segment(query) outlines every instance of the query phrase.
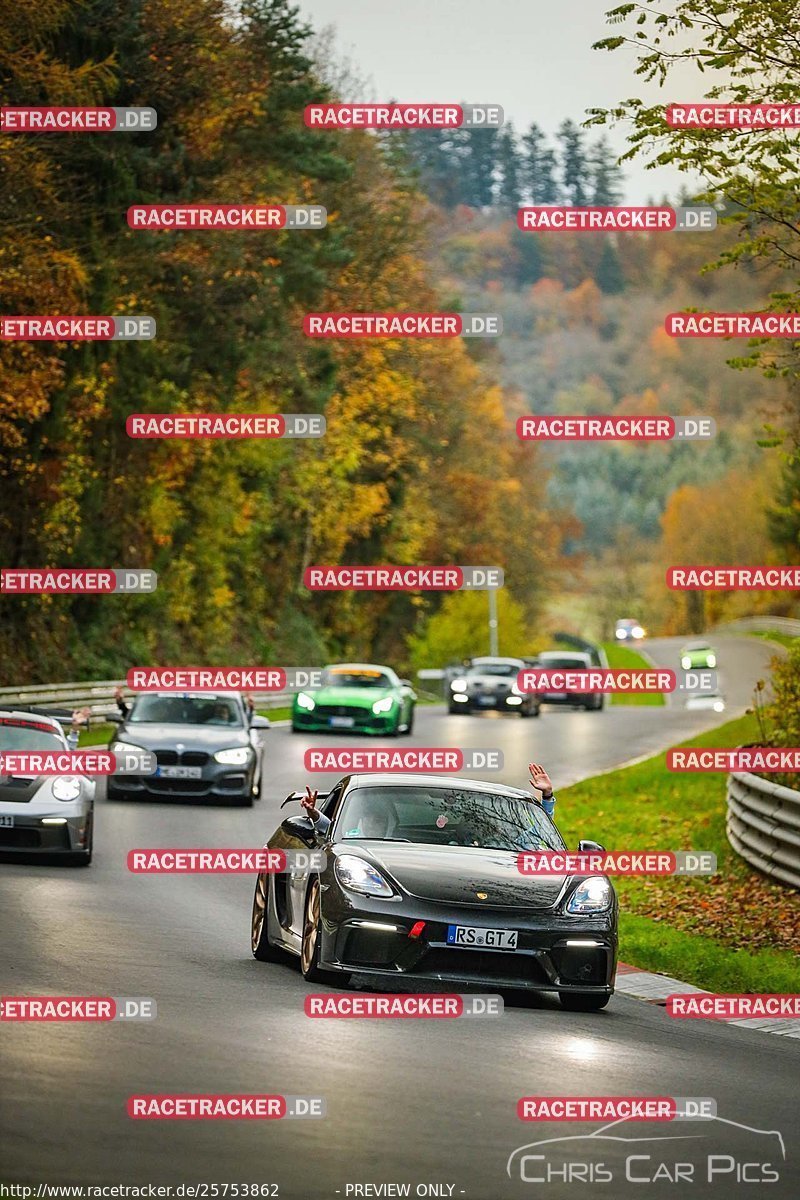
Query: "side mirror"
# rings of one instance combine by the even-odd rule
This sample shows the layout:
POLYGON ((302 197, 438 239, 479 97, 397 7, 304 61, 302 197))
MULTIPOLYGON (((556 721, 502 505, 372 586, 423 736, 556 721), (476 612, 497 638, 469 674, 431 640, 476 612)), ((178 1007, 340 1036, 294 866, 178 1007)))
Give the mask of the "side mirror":
POLYGON ((106 723, 121 724, 124 718, 120 713, 116 712, 115 713, 107 714, 104 719, 108 722, 106 723))
POLYGON ((589 852, 596 851, 605 852, 605 847, 595 841, 589 840, 580 840, 578 844, 578 852, 589 852))
POLYGON ((401 679, 401 685, 409 688, 413 690, 413 685, 411 681, 407 679, 401 679))
POLYGON ((250 719, 250 729, 257 729, 266 730, 271 728, 271 723, 269 718, 256 714, 250 719))
POLYGON ((289 836, 299 840, 309 847, 316 846, 318 839, 312 822, 309 817, 298 815, 286 818, 281 824, 281 829, 289 836))

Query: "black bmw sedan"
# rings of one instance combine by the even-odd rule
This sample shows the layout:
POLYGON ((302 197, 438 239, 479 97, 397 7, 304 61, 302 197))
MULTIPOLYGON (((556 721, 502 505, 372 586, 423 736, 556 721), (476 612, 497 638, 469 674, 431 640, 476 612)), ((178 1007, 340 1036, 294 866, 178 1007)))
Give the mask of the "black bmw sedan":
POLYGON ((118 775, 108 777, 107 799, 180 799, 191 802, 205 801, 236 806, 249 806, 261 790, 263 752, 258 731, 269 728, 269 720, 257 715, 250 717, 240 695, 235 693, 159 694, 140 694, 122 718, 109 718, 120 723, 110 746, 111 751, 118 753, 141 749, 156 752, 157 769, 154 775, 118 775))
MULTIPOLYGON (((342 984, 352 975, 381 977, 382 982, 436 982, 556 992, 566 1009, 588 1011, 604 1008, 613 992, 616 966, 618 906, 615 891, 605 875, 522 875, 517 864, 521 850, 566 850, 558 829, 527 791, 471 779, 413 774, 346 775, 317 805, 324 818, 314 823, 308 815, 290 815, 274 833, 267 846, 286 850, 325 849, 325 867, 321 872, 261 873, 257 879, 252 915, 251 948, 257 960, 275 962, 296 955, 306 980, 342 984)), ((595 842, 581 842, 579 849, 598 849, 595 842)))

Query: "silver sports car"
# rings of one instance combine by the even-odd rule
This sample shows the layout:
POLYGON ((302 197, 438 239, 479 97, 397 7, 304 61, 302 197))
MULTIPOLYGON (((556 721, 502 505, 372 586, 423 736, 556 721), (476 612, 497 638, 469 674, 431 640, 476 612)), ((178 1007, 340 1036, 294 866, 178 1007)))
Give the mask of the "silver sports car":
MULTIPOLYGON (((95 782, 86 776, 58 776, 20 777, 0 774, 0 859, 8 860, 11 855, 54 856, 72 865, 88 865, 91 860, 95 782)), ((41 751, 59 753, 69 749, 68 742, 58 721, 54 717, 10 710, 0 710, 0 751, 41 751)))

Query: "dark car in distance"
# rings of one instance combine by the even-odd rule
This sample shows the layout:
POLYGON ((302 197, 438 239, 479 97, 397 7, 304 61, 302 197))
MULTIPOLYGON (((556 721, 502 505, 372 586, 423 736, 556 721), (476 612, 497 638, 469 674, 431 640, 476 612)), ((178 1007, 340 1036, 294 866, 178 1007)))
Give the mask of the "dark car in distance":
POLYGON ((250 716, 240 695, 232 692, 182 694, 170 693, 146 693, 138 696, 124 716, 109 718, 120 725, 110 745, 111 752, 123 753, 133 750, 151 751, 156 754, 157 769, 154 775, 110 775, 107 784, 108 799, 180 799, 188 801, 247 806, 260 794, 264 753, 258 731, 269 728, 269 719, 256 715, 250 716))
MULTIPOLYGON (((558 828, 528 792, 498 784, 445 776, 387 773, 346 775, 316 804, 327 820, 314 824, 306 814, 285 818, 268 842, 269 848, 300 851, 313 847, 325 850, 324 869, 258 874, 251 918, 251 950, 257 959, 276 963, 297 956, 304 979, 342 985, 353 975, 374 977, 384 984, 419 983, 483 985, 557 993, 566 1009, 588 1011, 604 1008, 613 992, 617 953, 618 899, 606 875, 523 875, 517 867, 520 850, 566 850, 558 828)), ((579 850, 601 849, 595 842, 580 842, 579 850)))

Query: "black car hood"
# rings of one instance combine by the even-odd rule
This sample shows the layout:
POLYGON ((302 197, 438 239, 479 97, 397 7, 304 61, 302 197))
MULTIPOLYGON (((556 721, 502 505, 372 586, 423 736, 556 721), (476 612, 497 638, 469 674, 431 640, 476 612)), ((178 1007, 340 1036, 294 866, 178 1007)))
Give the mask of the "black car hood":
POLYGON ((118 731, 112 741, 127 741, 144 749, 175 748, 179 742, 187 749, 212 752, 229 747, 250 745, 248 733, 243 727, 216 725, 196 725, 176 723, 125 722, 118 727, 118 731))
MULTIPOLYGON (((566 875, 523 876, 517 868, 517 852, 455 846, 424 846, 359 839, 351 848, 357 853, 359 846, 408 893, 418 898, 447 904, 491 907, 511 907, 523 909, 547 909, 552 907, 561 893, 566 875), (485 900, 480 900, 479 891, 488 894, 485 900)), ((351 845, 338 843, 339 852, 349 852, 351 845)))

